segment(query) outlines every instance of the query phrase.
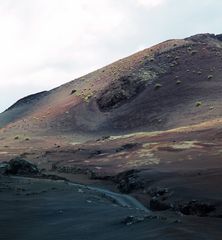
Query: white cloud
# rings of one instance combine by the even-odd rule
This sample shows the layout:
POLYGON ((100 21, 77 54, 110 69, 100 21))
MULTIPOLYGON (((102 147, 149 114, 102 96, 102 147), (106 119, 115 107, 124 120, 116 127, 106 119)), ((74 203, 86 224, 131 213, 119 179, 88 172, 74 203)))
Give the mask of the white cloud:
POLYGON ((150 8, 157 7, 162 5, 167 1, 165 0, 136 0, 139 5, 144 6, 150 8))
MULTIPOLYGON (((21 0, 17 2, 8 0, 0 1, 0 29, 1 33, 0 44, 0 91, 7 87, 26 85, 33 86, 33 92, 38 85, 45 89, 49 89, 72 79, 98 67, 103 65, 100 56, 100 44, 107 38, 111 37, 114 39, 122 36, 121 24, 124 20, 125 16, 118 8, 114 1, 107 1, 97 0, 91 1, 83 0, 79 1, 65 0, 40 0, 36 1, 32 0, 21 0)), ((0 105, 6 105, 2 101, 0 105)), ((19 93, 16 97, 20 97, 19 93)))

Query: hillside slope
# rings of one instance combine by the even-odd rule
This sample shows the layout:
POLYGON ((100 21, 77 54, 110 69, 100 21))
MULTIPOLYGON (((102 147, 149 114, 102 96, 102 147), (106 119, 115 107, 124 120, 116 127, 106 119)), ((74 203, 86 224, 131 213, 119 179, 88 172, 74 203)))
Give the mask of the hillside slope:
POLYGON ((181 40, 170 40, 144 50, 80 78, 70 82, 48 92, 44 92, 27 98, 18 102, 0 115, 0 126, 4 132, 18 131, 23 132, 31 131, 35 133, 39 131, 56 133, 75 132, 100 133, 106 134, 139 131, 147 131, 164 130, 194 124, 221 117, 222 107, 220 103, 221 99, 222 79, 222 35, 200 34, 181 40))

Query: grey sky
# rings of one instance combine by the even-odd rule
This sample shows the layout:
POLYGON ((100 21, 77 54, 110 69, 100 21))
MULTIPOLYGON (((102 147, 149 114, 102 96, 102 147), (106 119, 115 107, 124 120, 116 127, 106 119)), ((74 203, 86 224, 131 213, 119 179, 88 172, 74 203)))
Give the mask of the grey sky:
POLYGON ((0 111, 2 111, 17 100, 26 95, 40 91, 50 89, 128 55, 162 41, 173 38, 183 38, 198 33, 206 32, 215 33, 222 33, 221 27, 222 19, 222 1, 216 0, 188 0, 184 1, 174 0, 37 0, 0 0, 0 29, 1 33, 0 42, 0 111))

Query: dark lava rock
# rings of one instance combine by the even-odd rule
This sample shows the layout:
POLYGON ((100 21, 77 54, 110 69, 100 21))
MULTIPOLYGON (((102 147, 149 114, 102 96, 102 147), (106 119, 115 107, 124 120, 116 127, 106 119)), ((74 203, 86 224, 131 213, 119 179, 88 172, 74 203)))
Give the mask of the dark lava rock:
POLYGON ((46 179, 55 180, 55 181, 59 180, 68 181, 66 178, 55 175, 47 174, 41 174, 41 176, 39 177, 46 179))
POLYGON ((143 91, 146 84, 146 80, 133 76, 129 75, 131 76, 124 76, 120 77, 118 81, 116 81, 106 89, 103 92, 97 101, 97 103, 101 111, 108 111, 114 108, 116 108, 120 106, 126 102, 128 100, 130 100, 135 97, 141 92, 143 91))
POLYGON ((144 184, 139 178, 137 174, 139 172, 135 170, 131 170, 119 174, 115 177, 114 182, 118 183, 117 184, 118 189, 123 193, 129 193, 133 191, 133 190, 142 189, 144 188, 144 184))
POLYGON ((106 140, 110 138, 110 136, 102 136, 102 137, 96 140, 97 141, 102 141, 106 140))
POLYGON ((139 144, 135 143, 129 143, 124 145, 123 145, 119 148, 116 149, 116 152, 119 152, 127 150, 131 150, 137 147, 139 144))
POLYGON ((70 95, 74 95, 72 94, 76 93, 77 90, 73 89, 70 94, 70 95))
MULTIPOLYGON (((139 223, 144 222, 147 220, 157 220, 166 221, 167 219, 166 217, 162 216, 152 215, 148 215, 136 216, 130 215, 132 216, 127 216, 126 218, 121 221, 121 223, 125 224, 126 225, 130 225, 139 223)), ((181 221, 177 220, 175 220, 175 224, 176 222, 177 221, 178 223, 181 221)))
POLYGON ((173 207, 171 203, 162 199, 163 198, 153 197, 150 201, 150 209, 154 211, 162 211, 170 209, 173 207))
POLYGON ((179 208, 180 212, 186 215, 194 215, 202 217, 206 216, 211 212, 215 210, 215 206, 210 204, 201 202, 194 200, 192 201, 191 201, 182 205, 179 205, 179 208))
POLYGON ((157 187, 149 189, 149 193, 152 197, 156 197, 165 195, 165 194, 169 193, 169 192, 168 188, 157 187))
POLYGON ((217 36, 216 34, 216 38, 221 41, 222 41, 222 34, 218 34, 217 36))
POLYGON ((90 153, 89 154, 88 158, 91 158, 96 157, 102 154, 103 152, 100 150, 95 150, 90 153))
POLYGON ((134 216, 130 215, 132 216, 128 216, 121 222, 126 225, 130 225, 145 221, 146 217, 147 216, 134 216))
POLYGON ((0 174, 6 174, 10 167, 9 163, 5 162, 1 162, 3 163, 0 163, 0 174))
POLYGON ((7 171, 6 169, 5 174, 18 175, 36 175, 40 173, 36 165, 35 165, 20 157, 16 157, 16 158, 11 160, 6 164, 8 164, 7 171))

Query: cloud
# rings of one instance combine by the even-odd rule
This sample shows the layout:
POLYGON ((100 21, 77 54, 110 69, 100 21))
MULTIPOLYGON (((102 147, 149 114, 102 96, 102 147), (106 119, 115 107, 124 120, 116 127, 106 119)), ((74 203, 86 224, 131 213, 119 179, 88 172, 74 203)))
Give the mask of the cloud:
MULTIPOLYGON (((41 89, 49 89, 95 69, 106 63, 102 63, 101 58, 102 53, 100 43, 111 37, 113 42, 117 40, 117 36, 122 37, 121 23, 125 17, 124 13, 120 11, 114 1, 103 1, 99 0, 91 1, 83 0, 79 1, 65 0, 40 0, 36 1, 32 0, 22 0, 18 2, 8 0, 0 2, 0 27, 1 31, 0 48, 0 74, 1 78, 0 83, 0 87, 1 91, 8 87, 28 86, 32 87, 32 91, 38 90, 41 85, 41 89)), ((22 94, 17 94, 16 98, 20 97, 22 94)), ((10 103, 15 100, 12 96, 10 103)), ((1 105, 7 104, 2 100, 1 105)))
POLYGON ((167 2, 165 1, 167 0, 136 0, 139 5, 144 6, 150 8, 157 7, 162 5, 167 2))

